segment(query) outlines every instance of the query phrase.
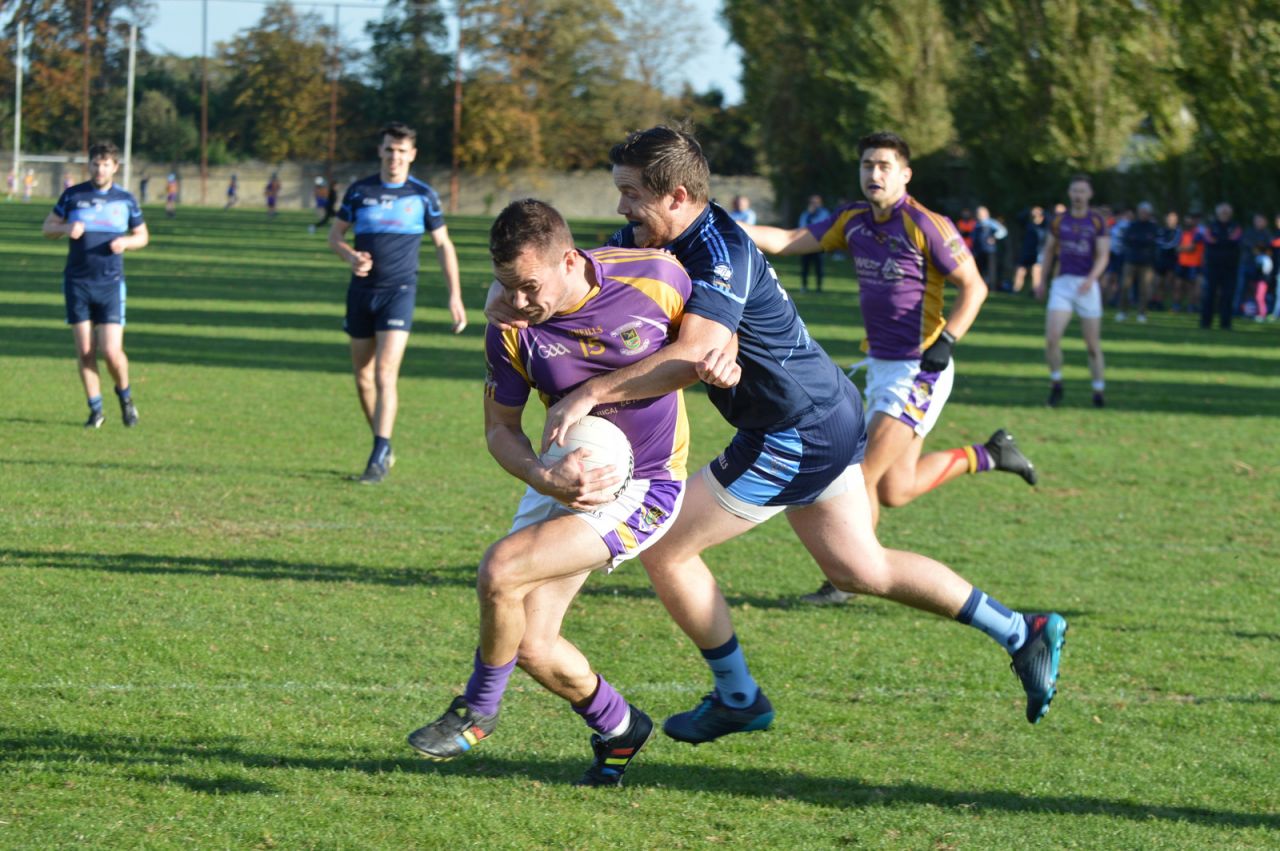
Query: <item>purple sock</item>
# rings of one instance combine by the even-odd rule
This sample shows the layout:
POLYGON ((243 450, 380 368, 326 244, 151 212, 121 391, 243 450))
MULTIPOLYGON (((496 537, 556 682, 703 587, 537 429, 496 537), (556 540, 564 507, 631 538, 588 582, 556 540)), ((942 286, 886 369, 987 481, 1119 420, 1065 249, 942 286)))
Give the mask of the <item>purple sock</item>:
POLYGON ((598 685, 596 692, 583 707, 574 706, 574 711, 582 717, 589 727, 603 735, 619 726, 623 721, 629 709, 628 704, 616 690, 601 676, 597 675, 598 685))
POLYGON ((510 676, 516 664, 516 658, 503 665, 497 666, 487 665, 482 660, 478 648, 475 655, 473 672, 464 691, 464 698, 468 706, 475 712, 481 715, 493 715, 497 713, 510 676))
POLYGON ((984 444, 975 444, 971 446, 975 460, 975 468, 973 472, 982 472, 990 470, 992 466, 990 455, 984 444))

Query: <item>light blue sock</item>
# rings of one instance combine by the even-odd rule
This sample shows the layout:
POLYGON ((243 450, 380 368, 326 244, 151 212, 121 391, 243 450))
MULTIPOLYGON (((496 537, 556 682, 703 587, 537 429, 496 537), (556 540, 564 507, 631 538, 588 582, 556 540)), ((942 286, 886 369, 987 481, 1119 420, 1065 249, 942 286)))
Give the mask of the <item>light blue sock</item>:
POLYGON ((95 414, 101 414, 103 409, 103 400, 101 395, 96 395, 86 399, 91 412, 95 414))
POLYGON ((956 617, 959 622, 975 627, 989 636, 1012 654, 1022 647, 1027 637, 1027 625, 1024 616, 1020 613, 1007 608, 999 602, 974 587, 962 610, 956 617))
POLYGON ((755 700, 759 688, 749 671, 742 651, 735 634, 724 644, 719 647, 701 651, 714 677, 716 691, 721 701, 731 708, 744 708, 750 706, 755 700))

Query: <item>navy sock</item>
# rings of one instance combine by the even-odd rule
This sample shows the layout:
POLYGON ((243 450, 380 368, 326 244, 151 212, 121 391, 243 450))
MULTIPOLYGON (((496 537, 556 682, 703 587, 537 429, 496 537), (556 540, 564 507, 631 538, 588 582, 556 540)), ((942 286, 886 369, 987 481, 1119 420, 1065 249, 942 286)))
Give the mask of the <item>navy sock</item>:
POLYGON ((131 387, 120 388, 115 388, 115 392, 119 400, 122 404, 131 400, 131 387))
POLYGON ((700 650, 713 674, 717 694, 722 702, 732 708, 746 708, 754 702, 759 689, 757 684, 749 672, 744 656, 735 634, 724 644, 717 648, 700 650))
POLYGON ((102 395, 96 395, 88 398, 88 404, 92 414, 101 414, 103 407, 102 395))
POLYGON ((375 436, 374 440, 373 449, 368 463, 376 463, 385 466, 391 449, 390 439, 382 437, 375 436))
POLYGON ((1027 621, 1021 613, 1009 609, 974 586, 968 599, 956 619, 963 624, 969 625, 980 630, 989 636, 1012 654, 1022 647, 1027 637, 1027 621))

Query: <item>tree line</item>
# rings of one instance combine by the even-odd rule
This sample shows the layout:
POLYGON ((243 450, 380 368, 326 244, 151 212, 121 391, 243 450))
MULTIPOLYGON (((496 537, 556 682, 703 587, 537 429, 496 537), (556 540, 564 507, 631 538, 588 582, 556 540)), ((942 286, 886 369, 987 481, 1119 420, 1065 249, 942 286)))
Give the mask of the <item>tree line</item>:
MULTIPOLYGON (((443 165, 451 160, 455 60, 446 17, 457 12, 462 36, 462 114, 458 159, 470 172, 500 172, 520 168, 579 169, 603 166, 608 148, 628 130, 675 118, 692 123, 719 174, 765 173, 774 179, 781 207, 795 209, 811 191, 857 196, 856 139, 874 129, 893 129, 908 139, 917 154, 914 190, 939 202, 997 198, 1005 209, 1059 195, 1070 172, 1092 172, 1101 196, 1148 199, 1182 209, 1230 197, 1245 207, 1280 205, 1280 0, 740 0, 724 0, 723 14, 743 55, 744 103, 727 107, 718 91, 673 86, 673 71, 703 45, 687 0, 395 0, 365 28, 367 47, 358 51, 321 19, 282 0, 265 7, 258 22, 217 47, 209 62, 210 161, 324 159, 328 152, 331 74, 338 70, 337 159, 369 159, 371 129, 390 119, 410 120, 420 130, 420 161, 443 165)), ((91 122, 96 133, 118 134, 123 122, 128 21, 143 24, 134 150, 159 161, 194 160, 199 144, 201 60, 150 53, 144 40, 150 0, 88 0, 91 122)), ((3 33, 5 54, 12 57, 17 19, 25 19, 29 31, 23 145, 34 152, 79 149, 86 22, 83 0, 0 0, 11 12, 3 33)), ((0 76, 0 121, 10 127, 14 79, 11 61, 0 76)))

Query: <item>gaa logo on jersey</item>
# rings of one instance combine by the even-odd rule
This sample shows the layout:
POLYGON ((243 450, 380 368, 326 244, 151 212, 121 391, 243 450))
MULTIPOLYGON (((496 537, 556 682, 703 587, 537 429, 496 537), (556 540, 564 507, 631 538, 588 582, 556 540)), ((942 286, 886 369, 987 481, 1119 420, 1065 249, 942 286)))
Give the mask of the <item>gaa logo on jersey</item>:
POLYGON ((610 331, 610 337, 619 339, 623 347, 622 353, 626 356, 636 356, 648 350, 651 341, 640 336, 637 322, 633 322, 610 331))
POLYGON ((732 268, 727 264, 722 263, 715 266, 712 271, 712 275, 713 279, 710 283, 714 286, 728 290, 732 290, 732 285, 731 281, 733 273, 732 268))

